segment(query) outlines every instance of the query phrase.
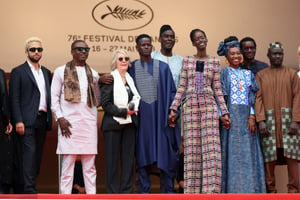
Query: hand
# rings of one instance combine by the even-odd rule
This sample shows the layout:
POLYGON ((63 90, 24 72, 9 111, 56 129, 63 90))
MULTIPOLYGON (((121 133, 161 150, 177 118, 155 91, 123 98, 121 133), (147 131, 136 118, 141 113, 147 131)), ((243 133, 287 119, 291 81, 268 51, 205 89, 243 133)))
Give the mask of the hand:
POLYGON ((264 121, 260 121, 259 124, 259 131, 261 135, 265 136, 269 136, 270 135, 270 131, 268 129, 267 125, 264 121))
POLYGON ((108 73, 106 74, 102 74, 104 75, 100 76, 99 81, 100 84, 111 84, 113 81, 114 80, 112 75, 108 73))
POLYGON ((171 127, 175 127, 175 122, 178 117, 177 113, 173 110, 170 110, 170 112, 168 116, 168 125, 171 127))
POLYGON ((139 112, 135 110, 131 110, 127 108, 127 115, 137 114, 135 113, 139 112))
POLYGON ((5 134, 10 134, 11 133, 13 128, 10 122, 9 123, 6 127, 5 134))
POLYGON ((289 129, 288 134, 291 135, 297 135, 298 134, 298 130, 299 126, 297 122, 292 122, 289 129))
POLYGON ((250 130, 251 135, 254 135, 257 129, 256 122, 255 124, 255 119, 253 118, 249 118, 248 121, 247 129, 251 129, 250 130))
POLYGON ((19 122, 17 123, 16 124, 16 132, 20 135, 24 135, 25 127, 23 122, 19 122))
POLYGON ((183 180, 178 183, 181 188, 184 188, 184 181, 183 180))
POLYGON ((70 137, 72 134, 69 128, 72 127, 68 120, 67 120, 63 117, 62 117, 58 119, 58 121, 61 131, 62 135, 67 138, 71 138, 70 137))
POLYGON ((224 128, 228 130, 229 128, 230 130, 231 125, 231 121, 228 114, 224 114, 226 115, 222 115, 220 118, 220 119, 222 123, 224 128))

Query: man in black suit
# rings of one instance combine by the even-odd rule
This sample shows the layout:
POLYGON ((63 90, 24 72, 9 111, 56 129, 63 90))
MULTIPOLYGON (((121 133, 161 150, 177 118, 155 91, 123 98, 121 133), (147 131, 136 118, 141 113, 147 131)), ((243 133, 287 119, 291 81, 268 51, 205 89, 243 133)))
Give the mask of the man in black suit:
POLYGON ((43 148, 45 141, 47 130, 51 130, 52 124, 50 91, 51 77, 51 72, 47 69, 39 64, 39 60, 41 59, 43 50, 41 39, 33 37, 26 40, 25 47, 25 53, 27 56, 27 61, 23 64, 14 68, 11 73, 9 89, 9 94, 11 106, 11 115, 13 123, 15 126, 15 130, 18 136, 17 138, 18 142, 21 146, 21 164, 24 182, 24 193, 32 194, 36 193, 36 179, 39 173, 42 156, 43 148))
POLYGON ((10 117, 8 99, 7 85, 6 80, 5 73, 1 68, 0 71, 0 164, 0 194, 8 194, 13 182, 13 160, 12 151, 13 143, 11 139, 12 126, 10 122, 10 117))

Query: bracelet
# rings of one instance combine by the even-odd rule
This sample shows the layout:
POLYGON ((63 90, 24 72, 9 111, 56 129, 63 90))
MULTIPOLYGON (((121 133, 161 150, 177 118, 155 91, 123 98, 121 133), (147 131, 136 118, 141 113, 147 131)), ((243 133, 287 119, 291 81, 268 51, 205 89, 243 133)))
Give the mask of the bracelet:
POLYGON ((250 115, 249 118, 250 119, 254 119, 255 120, 256 119, 254 115, 250 115))

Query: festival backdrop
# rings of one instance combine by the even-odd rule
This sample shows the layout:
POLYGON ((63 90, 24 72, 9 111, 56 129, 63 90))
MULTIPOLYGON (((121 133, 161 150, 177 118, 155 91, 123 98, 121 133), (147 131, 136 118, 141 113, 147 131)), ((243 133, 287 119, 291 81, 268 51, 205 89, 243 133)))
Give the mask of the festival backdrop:
MULTIPOLYGON (((110 72, 109 64, 113 51, 119 48, 125 48, 130 52, 131 61, 139 57, 135 47, 135 37, 142 33, 148 33, 153 39, 154 49, 159 49, 161 45, 158 41, 159 29, 163 24, 170 24, 176 32, 176 41, 174 52, 183 56, 195 54, 195 49, 192 45, 189 36, 190 31, 195 28, 203 29, 206 33, 208 38, 208 54, 216 56, 217 47, 219 42, 229 35, 235 35, 240 39, 246 36, 250 36, 256 39, 257 45, 257 59, 268 62, 266 55, 267 47, 270 42, 279 41, 283 43, 285 54, 284 64, 298 69, 298 57, 297 50, 300 43, 300 28, 299 24, 300 14, 299 10, 300 6, 300 0, 253 0, 249 1, 233 0, 187 0, 183 1, 165 0, 55 0, 49 1, 45 0, 0 0, 0 22, 1 28, 0 47, 0 67, 8 73, 14 67, 24 62, 26 58, 24 52, 24 42, 28 37, 37 36, 43 40, 44 51, 41 63, 53 71, 59 66, 71 60, 70 45, 75 39, 84 39, 91 48, 88 63, 99 72, 110 72)), ((226 65, 222 56, 222 66, 226 65)))

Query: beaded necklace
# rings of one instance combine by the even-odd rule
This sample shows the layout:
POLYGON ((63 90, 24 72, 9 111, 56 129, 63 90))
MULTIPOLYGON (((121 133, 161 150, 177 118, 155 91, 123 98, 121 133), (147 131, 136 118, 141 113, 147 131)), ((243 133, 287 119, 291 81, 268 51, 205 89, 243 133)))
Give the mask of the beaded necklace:
POLYGON ((234 75, 232 71, 234 69, 230 69, 230 73, 232 78, 235 77, 236 82, 238 83, 240 91, 241 90, 243 90, 242 79, 243 79, 242 70, 239 70, 239 73, 240 77, 236 76, 232 76, 234 75))

